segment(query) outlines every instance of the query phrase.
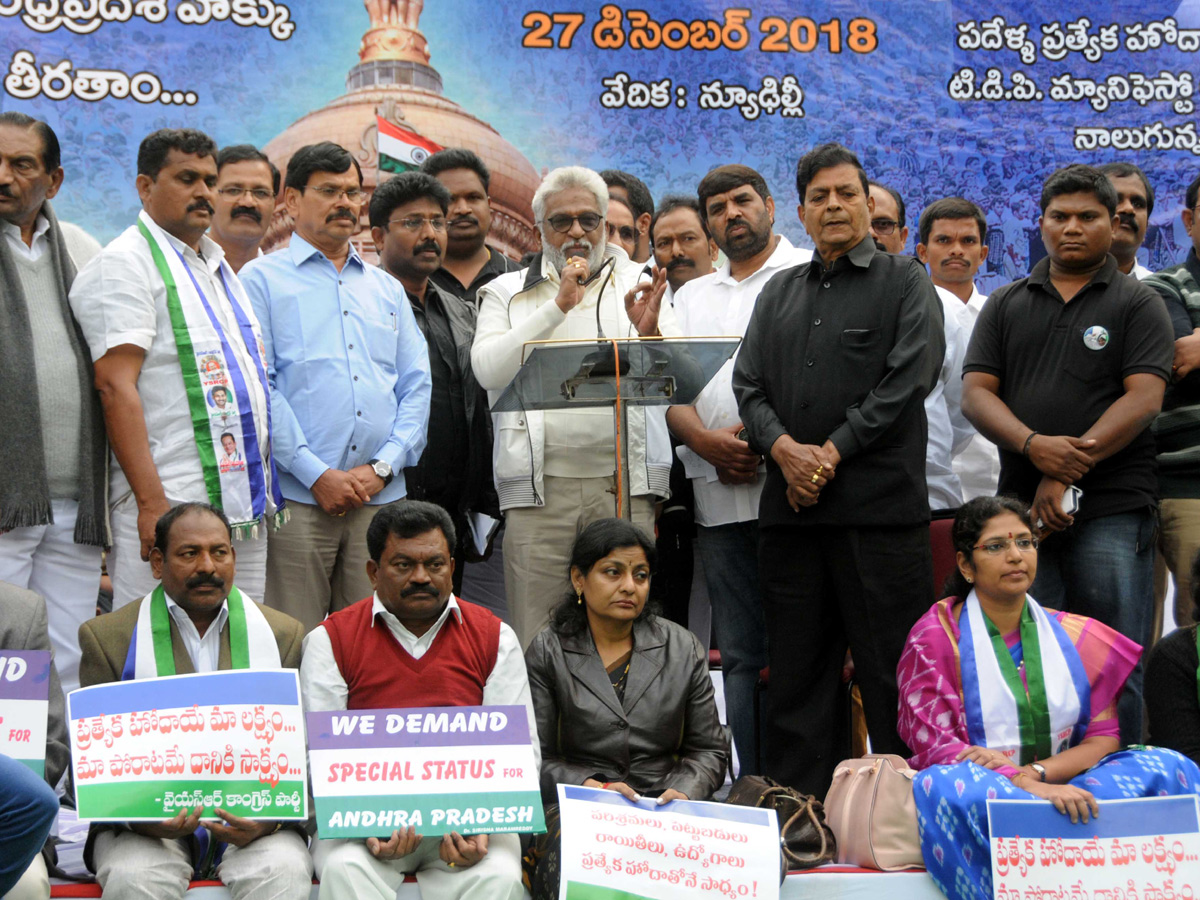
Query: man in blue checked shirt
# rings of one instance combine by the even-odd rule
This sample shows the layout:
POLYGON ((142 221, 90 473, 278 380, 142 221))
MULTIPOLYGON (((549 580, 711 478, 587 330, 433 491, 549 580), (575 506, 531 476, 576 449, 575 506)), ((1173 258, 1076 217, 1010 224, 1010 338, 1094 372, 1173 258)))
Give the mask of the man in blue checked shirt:
POLYGON ((366 570, 366 529, 377 507, 405 497, 403 469, 416 465, 425 446, 431 387, 427 347, 400 283, 380 269, 366 264, 351 244, 364 198, 360 166, 345 149, 328 141, 300 148, 288 162, 283 199, 296 227, 287 247, 249 263, 239 272, 261 324, 272 394, 273 447, 291 522, 270 536, 265 603, 297 618, 311 631, 329 614, 372 594, 366 570))

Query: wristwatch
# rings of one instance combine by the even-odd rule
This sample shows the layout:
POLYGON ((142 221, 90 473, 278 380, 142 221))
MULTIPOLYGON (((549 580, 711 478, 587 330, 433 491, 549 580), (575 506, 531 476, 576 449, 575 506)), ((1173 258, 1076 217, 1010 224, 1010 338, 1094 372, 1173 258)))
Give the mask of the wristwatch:
POLYGON ((1035 762, 1030 764, 1030 768, 1034 770, 1039 775, 1042 782, 1045 783, 1047 780, 1046 770, 1040 763, 1035 762))
POLYGON ((380 459, 371 459, 369 463, 378 477, 382 479, 385 487, 390 484, 394 477, 392 468, 389 463, 380 459))

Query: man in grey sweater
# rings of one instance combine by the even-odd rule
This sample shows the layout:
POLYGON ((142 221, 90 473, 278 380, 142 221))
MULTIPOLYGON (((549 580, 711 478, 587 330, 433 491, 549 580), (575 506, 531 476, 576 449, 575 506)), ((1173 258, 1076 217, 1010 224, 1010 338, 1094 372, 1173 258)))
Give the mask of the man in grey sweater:
POLYGON ((76 271, 101 249, 96 241, 76 226, 58 222, 49 202, 64 181, 58 139, 47 124, 16 112, 0 113, 0 314, 0 463, 6 473, 0 480, 0 579, 40 593, 47 602, 49 632, 65 689, 78 687, 79 651, 75 635, 82 620, 93 615, 101 572, 101 550, 108 542, 104 430, 87 349, 66 299, 76 271))

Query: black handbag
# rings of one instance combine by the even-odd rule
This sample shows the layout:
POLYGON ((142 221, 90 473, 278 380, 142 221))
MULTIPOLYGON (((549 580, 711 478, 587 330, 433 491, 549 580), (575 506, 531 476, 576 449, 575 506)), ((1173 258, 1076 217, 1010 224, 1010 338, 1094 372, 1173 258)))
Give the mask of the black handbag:
POLYGON ((727 803, 758 808, 772 808, 776 811, 780 834, 781 860, 781 883, 789 870, 812 868, 832 861, 836 856, 836 843, 832 830, 826 822, 822 803, 814 797, 784 786, 765 776, 746 775, 739 778, 731 788, 727 803))

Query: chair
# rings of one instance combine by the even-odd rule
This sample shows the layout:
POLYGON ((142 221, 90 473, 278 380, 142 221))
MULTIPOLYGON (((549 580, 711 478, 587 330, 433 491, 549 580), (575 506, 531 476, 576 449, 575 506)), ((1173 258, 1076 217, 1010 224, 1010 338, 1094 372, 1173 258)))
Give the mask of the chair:
POLYGON ((930 524, 930 542, 933 560, 934 602, 943 596, 942 588, 947 578, 957 568, 956 555, 952 540, 953 512, 949 516, 933 519, 930 524))

